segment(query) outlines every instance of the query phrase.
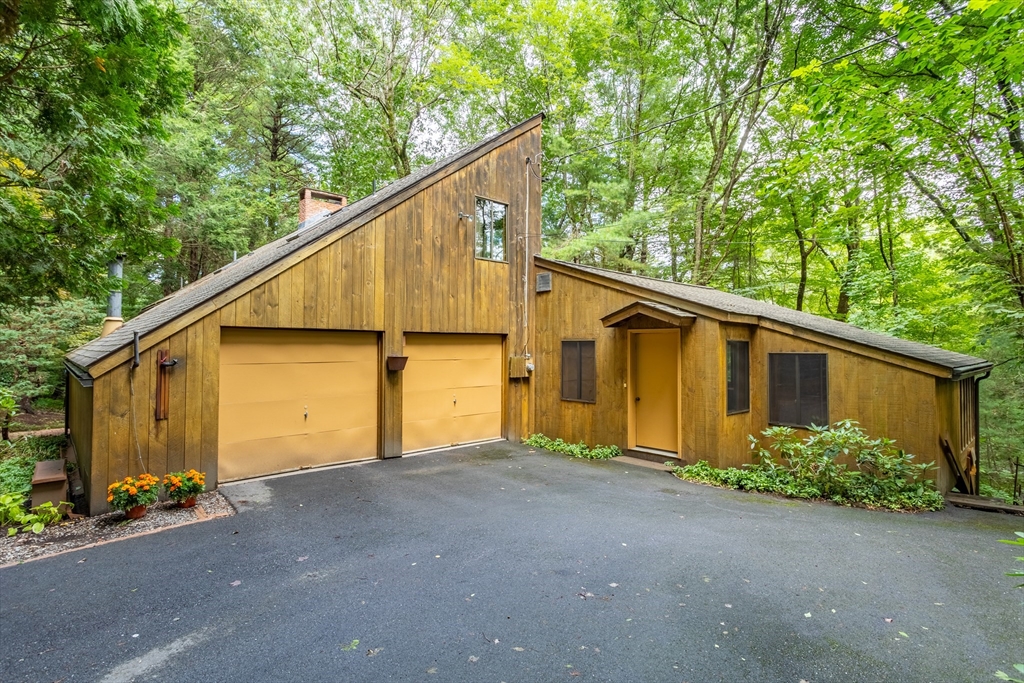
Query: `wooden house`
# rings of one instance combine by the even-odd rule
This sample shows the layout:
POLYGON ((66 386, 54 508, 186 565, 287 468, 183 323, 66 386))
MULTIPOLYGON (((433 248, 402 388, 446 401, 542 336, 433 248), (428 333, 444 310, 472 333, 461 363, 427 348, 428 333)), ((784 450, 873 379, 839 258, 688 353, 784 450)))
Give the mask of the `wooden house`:
POLYGON ((209 484, 363 459, 396 457, 434 448, 494 439, 518 440, 531 433, 617 445, 648 457, 708 460, 717 465, 741 464, 750 458, 746 436, 775 423, 795 424, 852 418, 926 459, 940 461, 939 484, 945 491, 960 478, 977 442, 976 377, 991 366, 985 361, 859 330, 851 326, 713 290, 540 259, 541 189, 535 161, 541 150, 541 116, 537 116, 412 174, 351 205, 336 197, 330 214, 207 275, 154 304, 116 330, 69 353, 68 425, 91 515, 106 511, 105 488, 113 480, 146 471, 156 474, 195 467, 206 472, 209 484), (952 459, 944 462, 938 448, 941 434, 951 443, 952 459))
POLYGON ((536 356, 531 429, 568 440, 617 445, 625 451, 663 461, 673 458, 690 463, 703 459, 718 467, 739 466, 752 460, 748 434, 757 436, 772 424, 804 428, 853 418, 872 435, 890 437, 920 462, 935 462, 938 488, 974 494, 977 482, 978 406, 977 382, 993 367, 988 361, 864 330, 849 324, 704 287, 643 277, 536 257, 535 262, 542 284, 536 298, 532 348, 536 356))
POLYGON ((112 480, 145 471, 157 474, 194 467, 206 472, 209 484, 294 469, 374 457, 387 458, 422 449, 494 438, 518 439, 526 433, 526 380, 509 377, 507 357, 521 355, 526 345, 525 274, 528 253, 540 250, 540 181, 530 163, 540 152, 541 116, 537 116, 395 182, 307 227, 269 244, 200 279, 156 303, 112 333, 69 353, 69 426, 91 514, 106 511, 105 488, 112 480))

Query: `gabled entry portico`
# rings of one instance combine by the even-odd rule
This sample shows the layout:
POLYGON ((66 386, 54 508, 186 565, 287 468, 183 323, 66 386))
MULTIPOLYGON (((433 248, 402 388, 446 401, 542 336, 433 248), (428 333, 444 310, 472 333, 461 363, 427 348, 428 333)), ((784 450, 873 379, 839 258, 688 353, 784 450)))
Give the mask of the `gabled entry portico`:
POLYGON ((628 449, 657 458, 678 458, 681 450, 682 438, 680 411, 682 388, 680 371, 681 334, 694 323, 696 316, 683 310, 654 302, 638 301, 601 318, 605 327, 626 327, 628 362, 628 449))

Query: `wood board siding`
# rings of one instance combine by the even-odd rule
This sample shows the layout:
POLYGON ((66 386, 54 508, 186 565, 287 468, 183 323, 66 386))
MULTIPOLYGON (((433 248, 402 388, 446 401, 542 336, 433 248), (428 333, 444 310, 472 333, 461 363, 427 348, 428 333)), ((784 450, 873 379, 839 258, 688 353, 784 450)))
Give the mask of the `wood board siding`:
MULTIPOLYGON (((84 386, 76 377, 70 376, 68 384, 68 425, 83 486, 88 492, 91 480, 93 446, 92 442, 93 424, 93 388, 84 386)), ((85 511, 77 510, 78 514, 85 511)))
MULTIPOLYGON (((226 301, 201 318, 186 324, 176 320, 143 337, 140 368, 130 373, 130 361, 105 360, 97 364, 93 393, 93 425, 89 491, 90 513, 106 512, 105 487, 114 479, 148 470, 160 477, 166 472, 191 467, 206 471, 209 489, 218 481, 220 327, 378 332, 381 345, 378 455, 395 456, 402 454, 402 372, 387 372, 382 358, 401 354, 405 332, 472 333, 502 335, 506 354, 525 350, 524 314, 530 299, 523 294, 523 269, 527 267, 527 235, 540 235, 540 181, 528 179, 525 159, 540 154, 540 122, 493 149, 345 234, 324 236, 320 248, 273 267, 271 276, 253 276, 249 289, 226 301), (457 216, 459 212, 472 215, 477 195, 508 203, 507 263, 476 260, 474 224, 457 216), (161 348, 180 361, 169 373, 168 420, 155 420, 155 357, 161 348)), ((503 435, 516 440, 527 432, 529 380, 508 380, 503 372, 503 435)), ((536 237, 529 251, 540 251, 536 237)))
MULTIPOLYGON (((939 468, 933 475, 940 490, 947 491, 952 484, 937 439, 943 425, 953 440, 960 440, 960 390, 955 383, 922 372, 756 325, 722 322, 699 315, 693 325, 681 331, 680 388, 680 459, 690 463, 703 459, 718 467, 740 466, 753 460, 747 435, 758 435, 768 427, 768 353, 828 353, 829 395, 829 420, 856 419, 869 434, 896 439, 897 446, 915 455, 917 462, 934 462, 939 468), (725 352, 727 339, 742 339, 750 342, 750 411, 726 415, 725 352)), ((628 447, 630 405, 627 399, 628 345, 625 328, 603 328, 599 318, 643 298, 607 285, 552 271, 552 291, 535 295, 539 322, 535 329, 535 352, 538 371, 534 381, 534 431, 569 440, 628 447), (598 395, 595 405, 561 400, 559 386, 560 347, 562 339, 596 339, 598 395)))
POLYGON ((91 514, 99 514, 108 510, 105 498, 106 485, 117 479, 150 471, 161 478, 164 473, 193 467, 205 471, 211 489, 217 480, 216 442, 217 438, 217 410, 219 390, 219 312, 214 312, 141 353, 139 367, 132 370, 129 361, 94 379, 92 454, 88 477, 83 476, 83 483, 87 488, 91 514), (157 358, 159 350, 166 350, 178 363, 168 371, 169 392, 167 420, 155 419, 157 358))

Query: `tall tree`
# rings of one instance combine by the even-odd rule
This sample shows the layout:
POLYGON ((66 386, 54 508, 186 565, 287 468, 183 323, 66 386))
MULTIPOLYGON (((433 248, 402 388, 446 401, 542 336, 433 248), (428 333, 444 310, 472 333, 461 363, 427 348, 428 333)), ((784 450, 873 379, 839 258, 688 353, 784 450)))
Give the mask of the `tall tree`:
POLYGON ((173 244, 152 227, 160 214, 151 177, 145 163, 146 141, 163 135, 161 116, 179 105, 188 74, 177 57, 184 26, 172 5, 154 0, 122 0, 118 2, 58 1, 5 3, 0 23, 0 197, 0 310, 29 305, 35 296, 56 297, 60 291, 98 293, 105 285, 105 262, 119 252, 147 261, 172 250, 173 244))

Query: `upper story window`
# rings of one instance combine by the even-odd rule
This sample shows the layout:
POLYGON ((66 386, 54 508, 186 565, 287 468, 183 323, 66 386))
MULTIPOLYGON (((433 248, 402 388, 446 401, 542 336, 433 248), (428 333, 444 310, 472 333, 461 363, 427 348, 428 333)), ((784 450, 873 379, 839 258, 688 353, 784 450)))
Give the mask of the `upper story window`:
POLYGON ((748 412, 750 408, 749 383, 749 342, 741 340, 727 340, 726 356, 727 414, 748 412))
POLYGON ((507 205, 479 197, 476 200, 476 257, 489 260, 506 261, 506 243, 507 205))
POLYGON ((769 353, 769 424, 805 428, 811 425, 825 426, 829 424, 828 409, 828 375, 826 354, 802 353, 769 353))

